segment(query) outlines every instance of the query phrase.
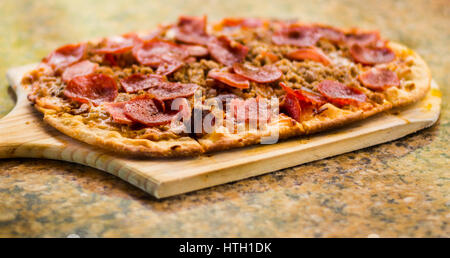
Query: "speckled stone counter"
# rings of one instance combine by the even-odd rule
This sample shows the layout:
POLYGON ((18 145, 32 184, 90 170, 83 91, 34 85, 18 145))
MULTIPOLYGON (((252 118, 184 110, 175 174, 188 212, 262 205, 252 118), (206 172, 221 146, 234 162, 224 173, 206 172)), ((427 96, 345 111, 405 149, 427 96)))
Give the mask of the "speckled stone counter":
POLYGON ((174 21, 179 14, 209 14, 210 19, 217 19, 227 16, 255 16, 293 18, 342 26, 357 26, 380 30, 384 36, 403 43, 418 51, 430 65, 433 76, 443 91, 443 103, 440 121, 431 128, 393 142, 245 180, 158 201, 144 192, 104 172, 79 165, 56 161, 25 159, 0 160, 0 237, 65 237, 73 233, 83 237, 126 237, 130 236, 167 237, 450 237, 450 159, 449 154, 450 50, 450 7, 448 0, 424 1, 413 0, 385 2, 372 0, 360 1, 255 1, 246 0, 226 1, 124 1, 49 1, 1 0, 0 8, 0 116, 5 115, 14 106, 14 95, 9 89, 4 75, 7 68, 37 61, 57 46, 71 42, 130 31, 148 29, 163 21, 174 21))

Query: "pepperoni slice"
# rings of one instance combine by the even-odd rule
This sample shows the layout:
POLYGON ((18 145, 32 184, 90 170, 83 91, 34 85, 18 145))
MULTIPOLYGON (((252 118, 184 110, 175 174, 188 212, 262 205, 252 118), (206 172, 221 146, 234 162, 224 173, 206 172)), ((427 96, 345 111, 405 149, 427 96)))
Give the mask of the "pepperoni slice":
POLYGON ((381 91, 393 86, 399 86, 400 82, 397 74, 385 68, 372 68, 359 76, 358 78, 363 85, 368 88, 374 90, 381 91))
POLYGON ((350 46, 355 45, 366 46, 371 45, 375 45, 380 39, 380 35, 378 31, 365 32, 355 31, 345 35, 345 37, 346 43, 350 46))
POLYGON ((395 59, 395 55, 393 51, 389 48, 385 47, 379 48, 365 47, 355 44, 350 49, 350 53, 355 61, 365 65, 373 65, 382 63, 386 63, 390 62, 395 59))
POLYGON ((143 42, 134 48, 133 49, 133 54, 140 64, 146 65, 157 68, 161 63, 167 62, 167 60, 171 60, 176 59, 181 60, 187 57, 187 55, 183 49, 177 45, 171 42, 157 39, 152 40, 143 42))
POLYGON ((163 57, 161 62, 156 71, 157 74, 162 75, 168 75, 174 72, 180 68, 184 65, 184 62, 174 58, 168 57, 163 57))
POLYGON ((287 94, 290 94, 295 96, 296 95, 295 90, 287 86, 284 82, 280 82, 279 84, 287 94))
POLYGON ((336 28, 330 26, 320 25, 315 25, 316 28, 320 36, 320 38, 324 38, 334 43, 338 43, 345 42, 345 40, 346 38, 344 33, 340 30, 336 28))
POLYGON ((356 89, 347 86, 338 82, 329 80, 325 80, 319 83, 317 87, 318 91, 330 101, 335 104, 340 105, 357 104, 361 102, 366 102, 366 95, 360 91, 356 89))
POLYGON ((302 110, 298 98, 294 95, 290 93, 287 93, 283 101, 282 107, 281 107, 284 113, 288 115, 290 117, 297 121, 300 121, 301 117, 301 112, 302 110))
POLYGON ((176 114, 177 113, 164 113, 159 109, 157 105, 150 96, 144 95, 131 100, 126 102, 124 109, 124 113, 130 120, 149 126, 155 126, 162 125, 170 123, 176 114))
POLYGON ((187 52, 189 56, 200 57, 202 57, 208 55, 208 49, 202 46, 194 45, 186 45, 182 46, 187 52))
POLYGON ((236 63, 233 65, 233 69, 235 73, 240 75, 250 80, 260 83, 269 83, 277 80, 282 76, 282 72, 274 65, 266 65, 262 67, 255 67, 251 65, 247 64, 236 63))
POLYGON ((86 60, 72 65, 65 69, 62 75, 62 77, 63 81, 67 83, 74 78, 78 76, 82 76, 94 73, 97 68, 98 68, 98 64, 86 60))
POLYGON ((189 83, 162 82, 162 83, 153 86, 148 89, 147 92, 152 95, 157 99, 161 101, 172 100, 172 99, 189 97, 192 96, 199 86, 197 84, 189 83))
POLYGON ((135 34, 126 34, 122 36, 116 36, 108 38, 104 40, 104 45, 102 48, 94 50, 95 53, 104 54, 115 54, 124 53, 130 51, 134 46, 138 39, 138 36, 135 34))
POLYGON ((331 64, 331 60, 326 55, 323 51, 316 47, 311 47, 313 48, 302 48, 292 51, 287 54, 288 58, 295 60, 310 60, 322 63, 323 65, 327 66, 331 64))
POLYGON ((273 34, 272 39, 273 43, 277 45, 291 45, 301 47, 306 47, 315 45, 318 40, 319 40, 320 36, 316 28, 308 26, 303 26, 292 24, 292 25, 283 27, 279 30, 273 34))
POLYGON ((162 76, 153 74, 147 75, 146 75, 137 73, 120 80, 120 82, 122 86, 127 93, 133 93, 150 88, 150 87, 154 87, 167 81, 162 76))
POLYGON ((112 118, 115 123, 124 124, 131 124, 134 122, 131 120, 125 115, 124 111, 125 105, 129 102, 125 101, 124 102, 108 103, 107 102, 104 106, 106 111, 110 114, 112 118))
POLYGON ((227 66, 231 66, 235 63, 240 62, 244 59, 247 54, 249 50, 247 47, 237 42, 233 42, 227 37, 222 35, 216 38, 211 39, 208 44, 208 49, 212 57, 217 61, 222 64, 227 66))
POLYGON ((105 62, 111 66, 118 66, 117 59, 115 55, 113 54, 106 53, 108 54, 104 54, 103 58, 103 62, 105 62))
POLYGON ((137 59, 139 63, 150 66, 154 68, 158 68, 158 74, 167 75, 175 71, 181 67, 184 63, 182 60, 186 59, 188 56, 185 50, 179 46, 171 42, 156 39, 148 41, 142 43, 133 49, 133 56, 137 59))
POLYGON ((312 105, 320 107, 322 105, 326 103, 326 99, 322 96, 310 90, 305 88, 299 89, 295 89, 295 90, 289 87, 284 83, 280 81, 280 85, 286 92, 286 93, 294 96, 299 100, 301 105, 305 106, 306 105, 312 105))
POLYGON ((55 70, 57 71, 73 64, 80 61, 84 57, 86 50, 86 44, 78 44, 66 45, 59 48, 54 51, 45 58, 42 60, 49 65, 55 70))
POLYGON ((89 74, 91 75, 80 76, 73 78, 69 83, 64 90, 64 95, 69 98, 75 101, 83 103, 87 103, 92 102, 96 106, 103 102, 111 102, 115 99, 118 94, 118 89, 116 83, 113 78, 107 75, 103 74, 89 74))
POLYGON ((238 74, 234 74, 232 73, 215 70, 213 69, 208 73, 208 77, 210 77, 219 81, 227 85, 232 87, 244 89, 249 88, 250 85, 248 80, 244 77, 238 74))
POLYGON ((299 98, 299 100, 305 102, 305 103, 309 103, 315 106, 319 107, 326 103, 326 99, 322 96, 308 89, 304 88, 300 90, 295 90, 297 98, 299 98))
POLYGON ((175 39, 185 43, 204 45, 206 45, 209 39, 209 37, 206 32, 207 16, 200 17, 196 17, 180 16, 178 22, 175 32, 175 39))

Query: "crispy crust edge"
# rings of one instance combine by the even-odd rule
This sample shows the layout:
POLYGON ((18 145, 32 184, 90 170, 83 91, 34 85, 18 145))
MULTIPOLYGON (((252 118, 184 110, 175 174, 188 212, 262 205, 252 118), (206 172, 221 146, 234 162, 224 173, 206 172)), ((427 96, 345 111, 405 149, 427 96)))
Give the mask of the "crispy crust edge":
POLYGON ((304 134, 303 128, 301 124, 289 117, 281 113, 277 118, 269 123, 264 130, 250 131, 246 131, 236 134, 232 134, 227 132, 226 128, 222 127, 217 131, 211 134, 207 134, 206 137, 198 139, 198 141, 205 150, 207 152, 213 152, 221 150, 225 150, 239 147, 243 147, 256 144, 261 143, 262 137, 267 137, 270 142, 270 136, 275 134, 280 139, 285 139, 304 134))
POLYGON ((394 108, 396 107, 405 106, 416 102, 420 100, 425 97, 431 86, 431 79, 432 81, 431 73, 428 66, 424 60, 414 51, 403 45, 399 43, 394 42, 390 42, 389 47, 398 55, 408 56, 412 58, 414 65, 410 66, 411 72, 409 77, 409 81, 413 82, 415 87, 412 91, 408 91, 402 90, 395 88, 391 88, 386 91, 386 96, 388 101, 392 103, 394 108))
POLYGON ((126 156, 139 157, 156 157, 160 158, 167 157, 173 157, 196 156, 204 152, 199 143, 190 137, 183 137, 176 139, 153 141, 146 139, 132 139, 124 137, 117 132, 90 127, 81 121, 81 117, 68 114, 58 114, 52 110, 40 107, 36 105, 35 107, 44 114, 44 121, 61 132, 71 137, 86 143, 119 153, 126 156))

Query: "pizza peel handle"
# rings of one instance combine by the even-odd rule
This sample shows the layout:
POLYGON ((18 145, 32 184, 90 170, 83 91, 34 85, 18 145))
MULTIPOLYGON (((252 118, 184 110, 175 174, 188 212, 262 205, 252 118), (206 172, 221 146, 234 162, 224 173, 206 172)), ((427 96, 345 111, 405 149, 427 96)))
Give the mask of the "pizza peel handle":
POLYGON ((10 69, 7 73, 7 79, 16 94, 16 104, 12 110, 4 117, 0 121, 0 158, 21 157, 44 157, 43 148, 51 146, 58 148, 65 145, 61 142, 57 141, 52 137, 55 133, 55 131, 41 126, 42 117, 33 108, 30 104, 27 98, 28 89, 21 86, 21 79, 24 73, 35 67, 35 65, 24 66, 10 69))
POLYGON ((230 182, 325 158, 394 140, 432 125, 438 120, 440 111, 441 97, 438 86, 434 82, 426 98, 410 106, 398 109, 390 113, 383 113, 330 132, 310 136, 308 139, 300 138, 269 145, 258 145, 188 159, 148 159, 144 160, 128 159, 68 137, 43 122, 42 117, 27 101, 27 90, 21 86, 20 82, 25 72, 33 68, 33 64, 24 67, 12 68, 7 73, 7 78, 17 95, 17 103, 11 112, 0 120, 0 158, 27 157, 63 160, 83 164, 111 173, 155 196, 161 198, 230 182))

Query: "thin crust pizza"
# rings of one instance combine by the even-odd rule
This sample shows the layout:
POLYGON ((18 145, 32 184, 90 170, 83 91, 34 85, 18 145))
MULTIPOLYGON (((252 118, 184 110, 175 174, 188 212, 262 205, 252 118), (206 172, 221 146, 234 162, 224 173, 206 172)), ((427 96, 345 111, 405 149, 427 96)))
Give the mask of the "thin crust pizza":
POLYGON ((157 29, 148 33, 130 33, 89 42, 65 45, 55 50, 42 60, 38 67, 23 77, 22 84, 30 90, 28 98, 43 115, 46 122, 60 131, 78 140, 127 155, 145 157, 169 157, 186 156, 262 143, 275 143, 280 140, 313 133, 344 125, 399 106, 411 104, 423 98, 429 89, 431 78, 427 65, 415 52, 402 45, 383 39, 377 31, 346 30, 320 24, 305 24, 300 22, 249 18, 227 18, 215 23, 208 23, 207 18, 182 16, 175 24, 160 25, 157 29))

